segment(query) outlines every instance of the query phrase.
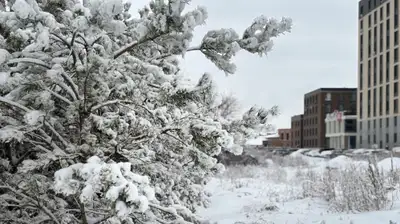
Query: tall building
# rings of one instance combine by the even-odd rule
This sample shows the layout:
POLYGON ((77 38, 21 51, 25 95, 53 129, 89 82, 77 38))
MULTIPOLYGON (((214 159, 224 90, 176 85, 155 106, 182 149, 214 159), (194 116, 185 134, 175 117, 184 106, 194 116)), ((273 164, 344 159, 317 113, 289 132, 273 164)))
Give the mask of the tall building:
POLYGON ((321 88, 305 94, 304 99, 303 131, 303 148, 327 148, 328 146, 325 136, 325 122, 326 114, 331 113, 336 110, 343 111, 350 113, 356 114, 357 106, 357 88, 321 88))
POLYGON ((361 0, 359 3, 359 26, 358 81, 358 98, 357 102, 358 106, 357 112, 358 120, 358 135, 357 148, 366 148, 375 145, 381 148, 387 146, 392 147, 398 144, 398 135, 400 128, 398 123, 399 115, 399 68, 399 0, 361 0))
POLYGON ((301 115, 296 115, 291 117, 291 146, 294 148, 303 148, 303 114, 299 114, 301 115))

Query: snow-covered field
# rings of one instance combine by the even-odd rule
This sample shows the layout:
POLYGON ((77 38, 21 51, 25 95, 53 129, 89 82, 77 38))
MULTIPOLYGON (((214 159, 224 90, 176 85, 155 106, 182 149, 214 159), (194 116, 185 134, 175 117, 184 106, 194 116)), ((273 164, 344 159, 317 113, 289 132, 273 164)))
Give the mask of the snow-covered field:
POLYGON ((393 180, 393 175, 398 177, 400 165, 400 158, 385 159, 376 163, 374 167, 378 167, 381 172, 375 173, 383 175, 381 179, 385 182, 382 186, 391 187, 390 190, 385 191, 386 200, 380 211, 376 211, 366 205, 374 196, 368 197, 364 200, 359 197, 366 188, 371 187, 371 183, 367 182, 369 165, 367 161, 356 161, 345 156, 340 156, 330 160, 318 158, 310 158, 296 152, 280 160, 272 159, 267 161, 268 166, 229 167, 222 176, 212 179, 207 186, 207 190, 212 194, 209 208, 201 210, 199 214, 213 222, 221 224, 316 224, 400 224, 400 195, 398 178, 393 180), (327 189, 334 185, 338 185, 334 187, 337 200, 328 201, 327 189), (327 168, 337 176, 335 180, 327 181, 327 168), (347 194, 346 198, 351 200, 341 200, 339 194, 347 194), (361 179, 364 184, 358 184, 361 179), (353 208, 348 210, 347 205, 353 208))

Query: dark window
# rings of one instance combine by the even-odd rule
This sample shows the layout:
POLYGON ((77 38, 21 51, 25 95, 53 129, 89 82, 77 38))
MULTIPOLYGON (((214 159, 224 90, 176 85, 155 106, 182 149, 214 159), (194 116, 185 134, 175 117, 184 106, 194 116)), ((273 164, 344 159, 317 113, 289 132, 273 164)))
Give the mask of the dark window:
POLYGON ((346 119, 345 122, 345 132, 347 132, 356 133, 357 131, 357 123, 356 119, 346 119))
POLYGON ((394 99, 394 113, 397 114, 398 112, 398 99, 394 99))
POLYGON ((390 142, 389 141, 389 134, 386 134, 386 143, 390 142))
POLYGON ((371 13, 368 17, 368 27, 371 27, 371 13))
POLYGON ((386 114, 389 114, 390 110, 390 106, 389 101, 390 100, 386 99, 386 114))
POLYGON ((398 45, 398 37, 399 39, 398 35, 398 31, 395 31, 394 36, 394 44, 395 46, 398 45))
POLYGON ((377 58, 375 57, 373 61, 374 66, 373 71, 373 80, 375 86, 377 83, 377 58))
POLYGON ((389 1, 386 5, 386 16, 389 17, 390 15, 390 3, 389 1))
POLYGON ((394 79, 397 80, 398 78, 398 65, 395 65, 394 68, 394 79))
POLYGON ((367 73, 368 79, 368 87, 372 86, 371 85, 371 62, 372 61, 368 60, 368 75, 367 73))
POLYGON ((373 103, 374 101, 373 108, 373 116, 376 116, 376 111, 377 113, 376 108, 376 103, 374 102, 377 102, 377 92, 375 87, 373 90, 373 103))
POLYGON ((383 82, 383 55, 380 55, 379 60, 379 83, 382 84, 383 82))
POLYGON ((382 128, 382 119, 379 119, 379 127, 382 128))
MULTIPOLYGON (((388 34, 386 37, 386 49, 389 49, 390 47, 390 37, 388 34)), ((387 32, 389 32, 388 30, 387 32)))
POLYGON ((289 140, 289 133, 286 134, 286 139, 289 140))
POLYGON ((374 24, 378 23, 377 22, 377 11, 374 11, 374 24))
POLYGON ((394 51, 394 63, 398 62, 398 58, 399 54, 398 49, 397 47, 394 51))
POLYGON ((389 118, 387 116, 386 121, 386 127, 389 127, 389 118))
POLYGON ((394 133, 393 137, 394 137, 393 141, 395 142, 393 143, 397 143, 397 133, 394 133))
POLYGON ((282 132, 281 134, 281 138, 283 141, 284 137, 284 134, 282 132))
POLYGON ((371 92, 372 91, 368 90, 368 99, 367 103, 368 101, 367 110, 367 117, 370 117, 371 115, 371 92))
POLYGON ((398 95, 398 82, 396 82, 392 85, 394 85, 393 90, 394 88, 394 97, 397 97, 398 95))
POLYGON ((395 29, 397 28, 399 24, 398 23, 398 0, 395 0, 394 5, 395 5, 394 10, 394 29, 395 29))
POLYGON ((383 107, 382 103, 383 97, 383 88, 381 85, 379 88, 379 115, 381 116, 383 113, 383 107))
POLYGON ((394 125, 396 128, 397 124, 397 116, 395 116, 394 119, 394 125))

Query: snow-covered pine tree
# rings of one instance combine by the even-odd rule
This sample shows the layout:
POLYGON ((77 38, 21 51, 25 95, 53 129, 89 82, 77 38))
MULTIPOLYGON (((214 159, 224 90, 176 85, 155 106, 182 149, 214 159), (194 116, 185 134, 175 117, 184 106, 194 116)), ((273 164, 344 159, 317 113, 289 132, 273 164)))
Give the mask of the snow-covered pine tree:
POLYGON ((130 4, 119 0, 15 0, 7 1, 0 14, 0 223, 13 223, 200 223, 200 218, 195 215, 196 207, 205 205, 207 201, 203 189, 207 177, 223 168, 213 157, 221 152, 221 148, 240 153, 240 144, 244 138, 256 133, 254 129, 265 126, 270 111, 259 108, 251 108, 240 120, 220 121, 211 77, 206 73, 194 86, 187 82, 179 68, 179 57, 190 51, 200 51, 219 68, 229 74, 236 70, 231 58, 240 50, 263 55, 271 50, 272 39, 291 29, 291 19, 277 20, 259 16, 240 36, 232 29, 213 30, 207 33, 199 45, 191 46, 194 28, 205 23, 207 16, 205 8, 199 7, 191 11, 183 11, 189 0, 153 0, 139 12, 139 17, 131 17, 130 4))

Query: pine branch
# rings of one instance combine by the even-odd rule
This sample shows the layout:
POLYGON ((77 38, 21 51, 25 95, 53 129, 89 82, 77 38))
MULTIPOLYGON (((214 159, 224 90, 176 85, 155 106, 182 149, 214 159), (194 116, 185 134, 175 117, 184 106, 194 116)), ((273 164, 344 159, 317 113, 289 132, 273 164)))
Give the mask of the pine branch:
POLYGON ((8 65, 16 63, 28 63, 38 65, 43 67, 47 69, 51 69, 51 67, 41 60, 37 59, 29 58, 14 58, 16 59, 11 59, 7 62, 7 66, 8 65))
POLYGON ((45 90, 49 92, 57 98, 61 100, 62 101, 63 101, 69 105, 73 104, 72 103, 72 102, 68 100, 68 99, 53 91, 45 87, 44 88, 41 84, 41 87, 45 90))
POLYGON ((116 59, 123 54, 128 51, 141 44, 145 43, 149 41, 152 41, 162 36, 167 34, 166 32, 162 32, 152 37, 144 38, 143 39, 138 41, 134 41, 130 43, 118 50, 114 53, 114 57, 112 58, 116 59))
POLYGON ((17 195, 26 199, 32 203, 39 209, 43 211, 43 212, 57 224, 61 224, 57 218, 55 216, 48 208, 43 205, 42 205, 36 200, 35 200, 31 197, 9 186, 4 185, 0 185, 0 189, 8 190, 12 192, 17 195))
POLYGON ((79 94, 78 86, 77 86, 69 75, 63 72, 62 74, 61 72, 61 74, 64 79, 71 87, 74 93, 74 95, 72 96, 74 100, 81 100, 81 98, 79 94))

